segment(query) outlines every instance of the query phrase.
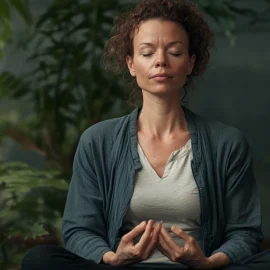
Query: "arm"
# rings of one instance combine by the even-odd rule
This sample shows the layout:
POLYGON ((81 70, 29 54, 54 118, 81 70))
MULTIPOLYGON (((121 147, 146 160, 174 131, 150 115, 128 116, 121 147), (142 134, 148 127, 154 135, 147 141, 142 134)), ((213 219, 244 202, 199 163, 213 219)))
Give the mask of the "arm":
POLYGON ((227 172, 225 190, 225 206, 224 206, 226 222, 224 233, 224 242, 219 249, 215 250, 211 255, 222 252, 227 256, 232 264, 255 254, 260 251, 260 244, 263 239, 263 235, 261 229, 261 206, 257 186, 252 167, 252 159, 248 143, 245 137, 239 132, 228 156, 226 172, 227 172))
POLYGON ((100 263, 105 252, 111 251, 111 250, 106 241, 106 226, 102 210, 103 208, 103 201, 100 194, 96 176, 93 164, 90 159, 95 158, 90 146, 90 142, 85 142, 83 135, 82 135, 74 158, 73 169, 73 173, 69 189, 64 212, 62 230, 65 248, 74 253, 86 259, 94 261, 96 263, 100 263))

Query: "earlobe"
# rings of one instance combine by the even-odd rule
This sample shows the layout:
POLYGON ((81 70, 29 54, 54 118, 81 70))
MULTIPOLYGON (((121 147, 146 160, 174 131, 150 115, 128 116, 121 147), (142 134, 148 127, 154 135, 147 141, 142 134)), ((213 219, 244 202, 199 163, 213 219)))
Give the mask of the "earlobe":
POLYGON ((126 62, 130 73, 134 78, 136 75, 133 65, 133 61, 132 58, 128 55, 127 57, 126 55, 126 62))

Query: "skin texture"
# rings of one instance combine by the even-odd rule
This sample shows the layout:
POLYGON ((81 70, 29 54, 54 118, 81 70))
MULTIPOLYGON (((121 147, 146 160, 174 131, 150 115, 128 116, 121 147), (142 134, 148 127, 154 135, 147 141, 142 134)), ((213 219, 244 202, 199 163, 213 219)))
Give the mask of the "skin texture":
MULTIPOLYGON (((155 156, 170 155, 162 149, 173 150, 184 144, 189 139, 189 133, 186 120, 181 105, 181 89, 186 82, 187 76, 191 74, 196 60, 196 55, 189 55, 189 42, 187 34, 182 26, 170 21, 163 21, 158 19, 154 19, 143 22, 139 26, 139 30, 135 31, 133 40, 134 56, 126 56, 126 62, 130 72, 131 76, 136 77, 136 81, 142 90, 143 98, 143 106, 138 119, 138 140, 152 165, 156 163, 163 164, 158 160, 154 160, 155 156), (169 78, 162 80, 157 80, 152 77, 158 73, 165 73, 169 74, 169 78), (155 153, 156 149, 161 149, 162 155, 155 153), (171 149, 168 148, 173 145, 171 149)), ((222 253, 218 253, 208 258, 204 256, 203 252, 195 239, 181 229, 173 226, 171 229, 174 234, 184 240, 184 247, 178 246, 160 222, 154 225, 152 219, 137 226, 127 234, 123 236, 116 252, 108 252, 103 255, 103 262, 116 266, 122 266, 139 262, 148 259, 157 248, 173 262, 185 262, 196 269, 212 269, 229 264, 228 258, 222 253), (133 239, 142 233, 143 234, 138 244, 134 245, 133 239)), ((162 175, 163 168, 159 168, 162 175)))
POLYGON ((179 227, 173 226, 171 229, 173 233, 184 240, 185 242, 183 247, 177 245, 168 232, 163 226, 159 235, 159 240, 158 249, 173 262, 183 262, 187 263, 194 268, 203 268, 203 267, 207 268, 210 264, 207 257, 206 257, 198 244, 195 239, 188 234, 179 227))
POLYGON ((135 31, 135 35, 133 40, 134 54, 133 59, 129 56, 127 56, 126 60, 131 75, 136 77, 138 85, 147 93, 157 95, 164 99, 165 95, 179 94, 179 92, 186 80, 186 76, 191 74, 196 58, 194 54, 191 58, 188 52, 189 45, 187 33, 182 26, 170 21, 164 21, 153 19, 142 23, 139 27, 139 31, 135 31), (152 76, 159 72, 165 72, 172 76, 172 78, 164 83, 159 83, 151 79, 152 76), (151 44, 143 44, 145 43, 153 43, 151 44))
POLYGON ((144 22, 139 25, 139 30, 135 32, 133 41, 134 53, 133 57, 127 56, 126 61, 131 75, 135 77, 138 84, 142 90, 143 98, 143 107, 139 115, 137 133, 139 142, 149 162, 160 177, 163 175, 165 166, 172 151, 180 148, 185 145, 189 138, 189 132, 183 110, 180 105, 181 93, 181 88, 186 83, 187 75, 191 74, 196 59, 195 55, 189 56, 189 43, 187 34, 182 26, 173 22, 154 19, 144 22), (169 74, 170 78, 162 81, 151 78, 158 73, 165 73, 169 74))
POLYGON ((157 223, 153 227, 153 220, 149 220, 147 223, 144 221, 128 233, 122 237, 116 253, 110 252, 105 253, 103 257, 103 261, 108 264, 115 266, 123 266, 140 262, 150 257, 157 247, 158 243, 158 238, 161 228, 161 223, 157 223), (141 234, 143 233, 141 237, 139 242, 135 245, 134 244, 133 239, 141 234))
POLYGON ((179 132, 187 129, 187 124, 180 105, 181 89, 185 82, 188 74, 191 74, 196 59, 195 55, 189 56, 188 50, 189 46, 188 38, 187 34, 182 26, 170 21, 161 21, 156 19, 143 22, 139 27, 139 31, 136 31, 133 40, 134 54, 133 59, 130 55, 125 58, 131 75, 135 77, 138 84, 142 90, 143 98, 143 106, 138 123, 146 133, 151 134, 163 140, 179 132), (172 77, 164 81, 157 81, 151 77, 156 74, 166 72, 172 77), (148 45, 141 45, 141 43, 152 43, 152 46, 148 45), (178 42, 172 44, 170 42, 178 42))

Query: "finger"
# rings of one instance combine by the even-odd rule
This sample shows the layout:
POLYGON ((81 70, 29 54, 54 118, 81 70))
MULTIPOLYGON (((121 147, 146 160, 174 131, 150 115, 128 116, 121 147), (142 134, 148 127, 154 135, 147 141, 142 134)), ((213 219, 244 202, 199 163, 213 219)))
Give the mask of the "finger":
POLYGON ((161 225, 160 222, 156 222, 154 226, 153 225, 153 229, 151 233, 150 238, 151 243, 156 242, 158 242, 158 236, 161 229, 161 225))
POLYGON ((158 237, 160 233, 162 226, 162 221, 160 222, 158 222, 156 226, 154 231, 155 235, 154 234, 155 239, 159 240, 158 239, 158 237))
POLYGON ((160 232, 162 226, 162 222, 164 221, 158 221, 160 222, 156 222, 153 228, 154 228, 152 232, 151 237, 155 234, 154 233, 156 234, 157 232, 157 237, 160 232))
POLYGON ((140 237, 140 241, 134 246, 139 249, 143 249, 148 242, 149 245, 149 239, 153 230, 153 220, 149 220, 146 227, 144 232, 141 238, 140 237))
MULTIPOLYGON (((158 249, 159 249, 161 253, 168 257, 170 260, 180 262, 186 262, 189 256, 188 251, 186 252, 184 249, 177 245, 177 249, 176 247, 175 249, 170 247, 165 240, 164 236, 161 234, 160 233, 159 240, 159 244, 158 249)), ((185 244, 184 248, 186 246, 185 244)))
POLYGON ((174 234, 183 239, 184 239, 185 243, 184 247, 183 247, 185 255, 185 256, 190 255, 194 253, 197 253, 197 250, 200 249, 200 248, 195 238, 190 235, 180 228, 175 226, 171 226, 173 227, 171 228, 174 234))
POLYGON ((150 243, 147 247, 145 252, 147 253, 145 254, 151 255, 156 248, 158 244, 158 239, 161 228, 161 226, 162 226, 160 222, 157 222, 154 227, 154 228, 150 237, 151 238, 150 243))
POLYGON ((166 244, 167 245, 170 252, 170 253, 174 252, 172 253, 179 253, 177 254, 183 253, 184 249, 176 244, 176 243, 168 232, 163 226, 161 230, 161 235, 163 239, 163 240, 166 244))
POLYGON ((130 242, 131 241, 136 237, 140 235, 145 229, 147 223, 144 221, 138 225, 129 232, 122 237, 122 241, 123 240, 127 242, 130 242))
POLYGON ((174 255, 173 251, 169 246, 165 240, 163 235, 160 232, 159 237, 159 243, 158 248, 160 252, 171 260, 173 259, 174 255))
POLYGON ((193 238, 190 235, 180 228, 176 226, 172 226, 171 229, 173 233, 181 238, 186 241, 189 241, 193 238))
POLYGON ((159 244, 157 247, 160 252, 171 260, 171 256, 167 250, 167 248, 164 248, 162 244, 159 244))
MULTIPOLYGON (((164 246, 163 244, 159 244, 158 247, 157 247, 160 252, 172 261, 174 261, 172 260, 176 257, 173 257, 173 254, 170 254, 170 250, 168 249, 166 243, 164 246), (165 246, 165 249, 164 247, 165 246)), ((177 262, 182 262, 186 263, 188 261, 183 258, 179 258, 178 257, 177 262)))
POLYGON ((159 242, 162 246, 162 247, 168 251, 168 252, 172 251, 172 246, 171 248, 170 242, 169 244, 167 240, 166 242, 166 239, 163 234, 160 233, 159 238, 159 242))
POLYGON ((163 234, 159 234, 158 240, 159 242, 159 248, 160 248, 164 251, 169 252, 170 250, 169 246, 168 245, 164 239, 165 238, 161 235, 163 234))

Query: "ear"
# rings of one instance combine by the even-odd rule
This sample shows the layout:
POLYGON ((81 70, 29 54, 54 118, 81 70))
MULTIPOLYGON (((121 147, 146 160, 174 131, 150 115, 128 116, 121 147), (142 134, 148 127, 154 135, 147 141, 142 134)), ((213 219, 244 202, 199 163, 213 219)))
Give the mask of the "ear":
POLYGON ((194 67, 194 66, 196 59, 196 55, 194 54, 190 57, 187 73, 187 75, 190 75, 191 74, 194 67))
POLYGON ((133 58, 132 60, 131 56, 127 55, 129 56, 126 56, 126 61, 129 71, 131 75, 131 76, 135 77, 136 75, 136 74, 133 63, 133 58))

